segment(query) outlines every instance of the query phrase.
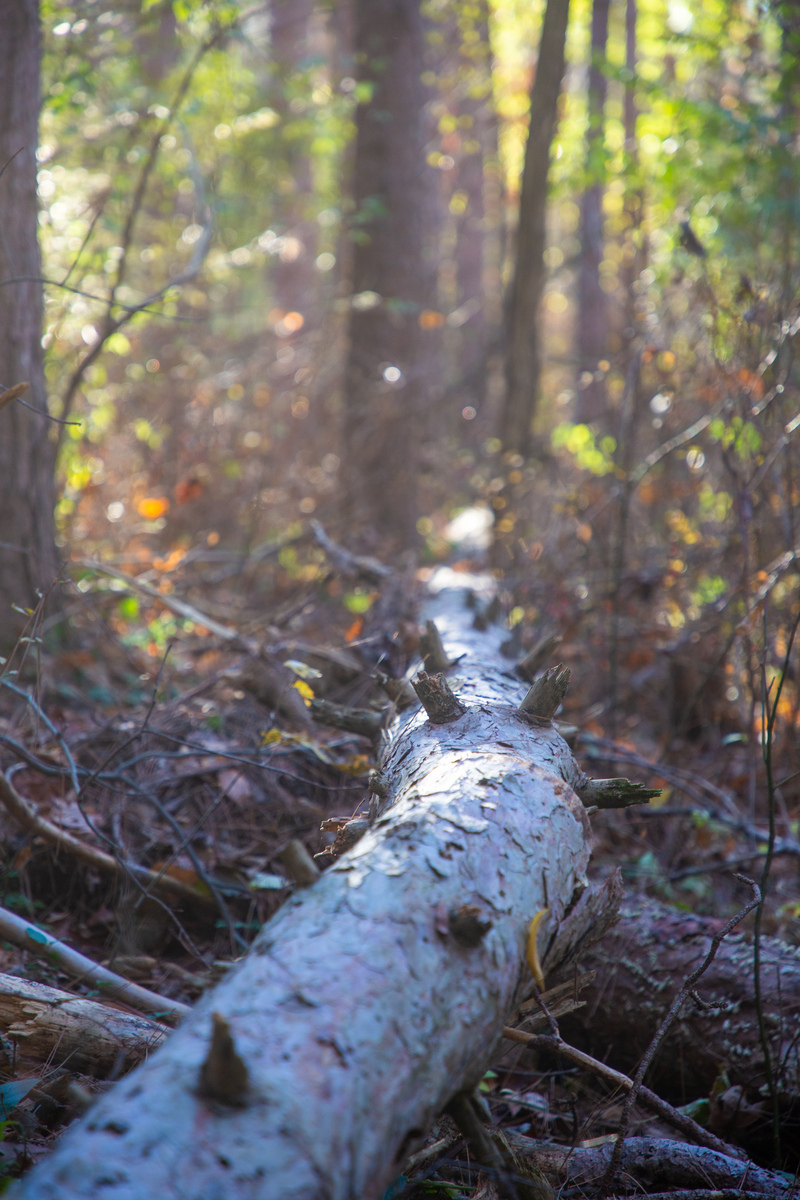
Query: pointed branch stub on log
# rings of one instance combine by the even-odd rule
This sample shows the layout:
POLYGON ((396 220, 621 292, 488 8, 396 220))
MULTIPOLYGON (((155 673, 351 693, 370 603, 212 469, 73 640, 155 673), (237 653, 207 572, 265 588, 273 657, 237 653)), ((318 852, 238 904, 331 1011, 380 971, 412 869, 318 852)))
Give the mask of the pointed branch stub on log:
POLYGON ((289 876, 298 887, 307 887, 314 883, 320 876, 320 872, 304 845, 297 839, 292 839, 278 855, 289 876))
POLYGON ((451 660, 446 653, 437 627, 433 620, 427 620, 425 632, 420 636, 420 649, 423 659, 425 671, 430 674, 446 672, 455 665, 455 660, 451 660))
POLYGON ((554 715, 566 696, 570 679, 570 669, 562 664, 558 664, 536 679, 521 703, 518 711, 527 717, 543 720, 550 720, 554 715))
POLYGON ((586 807, 594 806, 599 809, 624 808, 637 804, 647 803, 651 800, 661 795, 661 789, 648 789, 642 784, 624 778, 588 780, 574 789, 586 807))
POLYGON ((379 737, 385 723, 385 714, 370 709, 350 708, 323 699, 311 698, 308 706, 314 720, 322 724, 373 739, 379 737))
POLYGON ((559 646, 563 639, 560 635, 553 634, 540 639, 517 664, 515 668, 515 673, 528 683, 532 682, 537 672, 554 650, 559 646))
POLYGON ((232 1032, 226 1019, 215 1011, 212 1015, 212 1033, 207 1055, 201 1067, 198 1092, 205 1098, 230 1107, 241 1107, 245 1105, 249 1084, 249 1075, 247 1067, 237 1051, 232 1032))
POLYGON ((449 723, 459 718, 466 710, 452 691, 442 673, 430 675, 422 671, 411 681, 419 699, 427 714, 430 721, 436 724, 449 723))

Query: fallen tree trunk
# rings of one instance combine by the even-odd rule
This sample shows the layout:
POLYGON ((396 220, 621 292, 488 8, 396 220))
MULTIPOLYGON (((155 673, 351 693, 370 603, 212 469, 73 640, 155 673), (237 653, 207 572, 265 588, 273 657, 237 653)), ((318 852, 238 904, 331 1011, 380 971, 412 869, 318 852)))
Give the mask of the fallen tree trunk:
MULTIPOLYGON (((745 1194, 788 1199, 792 1191, 792 1179, 786 1175, 726 1156, 709 1149, 661 1138, 634 1137, 626 1139, 619 1168, 624 1181, 620 1190, 654 1192, 675 1188, 736 1189, 745 1189, 745 1194)), ((592 1195, 600 1189, 613 1152, 613 1144, 590 1148, 556 1146, 544 1144, 510 1130, 493 1136, 506 1139, 517 1154, 531 1158, 556 1189, 579 1188, 582 1196, 592 1195)))
POLYGON ((365 1200, 379 1196, 445 1104, 480 1080, 499 1046, 504 1018, 531 986, 526 957, 539 964, 528 938, 532 917, 549 910, 538 932, 546 969, 610 920, 617 891, 610 887, 592 901, 584 891, 590 823, 574 788, 586 784, 566 744, 549 722, 565 677, 557 673, 519 711, 520 694, 498 653, 503 631, 475 632, 463 592, 444 591, 426 614, 436 618, 450 657, 458 659, 455 708, 443 723, 433 723, 423 710, 402 714, 382 756, 380 789, 366 834, 311 886, 296 893, 260 933, 249 956, 188 1016, 160 1050, 98 1103, 83 1123, 22 1184, 18 1196, 142 1200, 146 1197, 365 1200))
MULTIPOLYGON (((563 1030, 565 1038, 627 1071, 639 1062, 681 982, 703 958, 723 921, 682 912, 653 900, 633 896, 623 903, 621 921, 607 937, 581 958, 582 965, 597 971, 595 1002, 565 1019, 563 1030)), ((767 1081, 755 1005, 752 943, 741 934, 727 938, 696 988, 704 1005, 687 1005, 653 1061, 650 1078, 662 1093, 685 1100, 709 1096, 712 1086, 724 1070, 732 1087, 747 1089, 753 1100, 767 1081)), ((766 936, 761 942, 761 985, 769 1042, 779 1089, 786 1099, 800 1100, 800 951, 766 936)), ((742 1103, 737 1101, 731 1114, 733 1129, 743 1120, 742 1103)))
POLYGON ((114 1069, 127 1071, 139 1063, 158 1046, 170 1030, 154 1022, 42 984, 0 974, 0 1030, 7 1039, 18 1046, 24 1056, 102 1078, 114 1069))

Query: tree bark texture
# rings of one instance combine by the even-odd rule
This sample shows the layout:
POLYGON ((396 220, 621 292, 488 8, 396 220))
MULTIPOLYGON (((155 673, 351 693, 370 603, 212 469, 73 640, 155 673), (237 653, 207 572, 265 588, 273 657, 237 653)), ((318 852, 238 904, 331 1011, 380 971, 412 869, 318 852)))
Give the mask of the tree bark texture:
POLYGON ((521 189, 514 274, 508 300, 508 339, 506 369, 506 394, 501 425, 501 439, 506 450, 527 454, 531 445, 531 426, 538 397, 541 358, 537 325, 539 305, 546 277, 544 260, 546 207, 551 146, 556 124, 558 99, 564 70, 566 34, 569 0, 547 0, 537 64, 530 100, 530 120, 521 189))
MULTIPOLYGON (((600 944, 581 957, 581 965, 597 971, 595 1002, 564 1020, 564 1036, 625 1072, 635 1068, 682 982, 707 953, 711 940, 724 922, 679 911, 652 900, 634 897, 624 901, 621 921, 600 944)), ((725 1070, 731 1083, 756 1094, 766 1081, 756 1015, 753 982, 753 946, 743 935, 732 935, 723 942, 714 960, 696 987, 699 995, 710 1008, 687 1006, 664 1042, 651 1067, 651 1086, 681 1101, 708 1096, 717 1077, 725 1070)), ((800 952, 772 938, 762 938, 762 990, 773 1064, 779 1064, 780 1092, 800 1099, 800 952)))
POLYGON ((424 107, 426 94, 422 81, 424 42, 419 0, 355 0, 356 47, 355 54, 360 101, 357 109, 354 175, 354 210, 349 223, 353 242, 352 297, 349 324, 349 348, 344 377, 344 447, 345 513, 349 522, 407 544, 415 540, 417 452, 426 393, 425 344, 419 316, 432 300, 434 278, 426 251, 435 196, 435 179, 425 157, 424 107))
POLYGON ((604 190, 604 115, 607 87, 604 71, 608 30, 609 0, 594 0, 592 8, 590 64, 588 90, 588 125, 586 139, 586 183, 580 204, 580 237, 581 245, 578 275, 577 364, 577 419, 585 423, 603 418, 606 411, 605 374, 598 369, 598 363, 608 356, 609 322, 608 317, 609 297, 601 287, 600 266, 604 253, 602 202, 604 190))
MULTIPOLYGON (((693 1189, 746 1189, 747 1193, 766 1196, 789 1197, 792 1185, 790 1179, 745 1161, 731 1158, 710 1149, 663 1138, 634 1137, 626 1139, 619 1168, 629 1187, 632 1182, 647 1192, 658 1192, 670 1188, 693 1189)), ((512 1147, 521 1155, 530 1155, 555 1187, 578 1187, 584 1195, 598 1188, 606 1172, 613 1150, 612 1144, 589 1148, 543 1145, 512 1131, 506 1135, 512 1147)))
MULTIPOLYGON (((38 141, 40 33, 37 0, 0 0, 0 170, 0 214, 0 382, 6 389, 24 381, 31 385, 23 399, 40 411, 48 411, 41 347, 42 289, 39 281, 41 270, 37 234, 37 175, 36 152, 38 141)), ((53 585, 58 569, 54 538, 54 478, 55 446, 47 420, 13 401, 0 414, 0 653, 7 655, 27 620, 10 606, 33 608, 37 603, 37 591, 45 592, 53 585)))
POLYGON ((430 722, 422 710, 410 710, 399 719, 380 762, 387 795, 374 799, 369 831, 312 885, 293 896, 260 933, 248 957, 191 1014, 149 1061, 121 1082, 21 1185, 19 1197, 190 1200, 310 1200, 369 1200, 380 1195, 436 1116, 456 1094, 477 1084, 499 1046, 503 1019, 532 984, 524 959, 531 918, 548 907, 539 935, 539 948, 570 942, 568 908, 583 887, 590 846, 587 812, 569 785, 582 777, 566 744, 548 721, 531 723, 515 708, 523 690, 505 674, 498 650, 504 632, 476 633, 462 592, 443 591, 432 609, 451 657, 466 654, 449 680, 466 709, 462 717, 440 726, 430 722))
POLYGON ((103 1078, 115 1068, 130 1069, 141 1061, 160 1043, 170 1030, 141 1016, 135 1016, 46 985, 0 974, 0 1029, 6 1039, 17 1046, 22 1056, 103 1078))

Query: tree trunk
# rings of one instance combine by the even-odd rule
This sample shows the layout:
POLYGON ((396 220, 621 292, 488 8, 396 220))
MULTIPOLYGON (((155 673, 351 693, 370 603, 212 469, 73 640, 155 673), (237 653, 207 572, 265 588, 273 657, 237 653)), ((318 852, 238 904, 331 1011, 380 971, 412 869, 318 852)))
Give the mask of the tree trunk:
POLYGON ((419 320, 433 293, 433 277, 426 253, 434 191, 433 169, 426 164, 424 139, 423 28, 419 0, 355 0, 357 97, 354 179, 354 212, 350 219, 350 235, 354 243, 348 355, 344 380, 344 448, 345 514, 350 524, 371 529, 403 545, 415 538, 417 458, 426 391, 425 348, 419 320))
POLYGON ((569 0, 548 0, 544 18, 537 64, 530 100, 530 121, 521 188, 515 267, 508 301, 508 343, 506 369, 506 394, 500 434, 504 448, 526 456, 531 447, 531 427, 538 396, 541 361, 537 323, 539 306, 546 277, 544 258, 546 208, 550 151, 556 123, 558 98, 564 70, 566 34, 569 0))
MULTIPOLYGON (((276 304, 281 310, 299 312, 308 321, 316 289, 315 257, 317 228, 310 211, 313 200, 312 169, 307 137, 301 140, 294 139, 285 147, 289 158, 284 182, 292 189, 279 200, 278 226, 285 241, 273 268, 276 304)), ((270 27, 272 54, 277 76, 277 85, 274 105, 286 121, 299 120, 290 108, 291 81, 302 69, 302 61, 308 54, 309 28, 314 12, 313 0, 270 0, 270 27)))
MULTIPOLYGON (((564 1020, 564 1036, 626 1071, 635 1068, 681 983, 707 953, 711 939, 724 922, 680 912, 655 901, 632 897, 624 903, 621 921, 603 942, 580 960, 583 966, 597 970, 597 1002, 564 1020)), ((732 1086, 742 1087, 756 1099, 766 1080, 755 1007, 752 945, 741 935, 726 938, 696 989, 703 1001, 719 1007, 687 1007, 664 1042, 651 1069, 657 1090, 683 1101, 708 1096, 721 1071, 725 1071, 732 1086)), ((792 949, 772 938, 762 938, 761 982, 773 1063, 780 1064, 778 1086, 784 1097, 800 1101, 800 958, 792 949)))
POLYGON ((581 200, 580 235, 581 247, 578 277, 577 362, 577 419, 584 424, 604 417, 606 410, 605 375, 598 368, 598 363, 607 357, 609 333, 608 311, 609 299, 601 286, 599 269, 604 250, 602 204, 604 188, 604 115, 607 87, 604 71, 608 30, 609 0, 594 0, 592 9, 590 65, 588 91, 588 124, 586 144, 586 184, 581 200))
POLYGON ((454 113, 459 119, 460 154, 456 166, 455 193, 462 201, 453 208, 455 227, 455 270, 457 290, 457 309, 451 316, 453 331, 449 338, 451 349, 456 351, 451 375, 468 380, 461 395, 477 410, 485 404, 488 347, 491 337, 495 336, 498 317, 496 301, 492 305, 492 295, 496 295, 498 281, 489 279, 489 264, 498 257, 491 243, 498 241, 496 224, 490 230, 490 222, 497 214, 491 214, 486 202, 487 167, 495 180, 498 159, 497 120, 492 97, 492 55, 489 28, 489 14, 486 0, 480 0, 472 9, 456 12, 456 18, 461 20, 456 78, 460 81, 454 113))
POLYGON ((625 300, 625 309, 623 325, 623 345, 631 346, 637 334, 637 297, 634 286, 647 262, 647 245, 642 223, 644 207, 644 193, 640 176, 636 127, 638 112, 635 95, 637 60, 637 0, 626 0, 626 68, 628 75, 624 96, 624 120, 627 185, 625 204, 622 269, 621 274, 625 300))
MULTIPOLYGON (((584 884, 591 836, 585 809, 572 789, 586 783, 563 740, 545 717, 526 719, 498 651, 504 631, 475 632, 463 592, 443 591, 433 606, 449 657, 460 656, 453 719, 435 725, 422 710, 407 712, 398 722, 382 760, 381 800, 374 798, 369 831, 312 885, 293 896, 259 935, 248 958, 189 1015, 163 1048, 94 1106, 89 1116, 21 1186, 19 1196, 143 1200, 147 1197, 366 1200, 380 1195, 446 1103, 480 1080, 500 1043, 503 1018, 532 984, 525 960, 531 918, 549 909, 538 935, 545 965, 567 954, 577 913, 587 913, 585 897, 565 916, 584 884)), ((431 692, 447 696, 442 676, 420 676, 431 692)))
MULTIPOLYGON (((41 270, 37 237, 36 154, 38 138, 40 33, 37 0, 0 0, 0 170, 0 210, 3 216, 0 241, 0 381, 5 389, 26 381, 30 386, 23 399, 41 412, 48 411, 41 347, 42 290, 39 281, 41 270)), ((35 608, 39 595, 51 588, 58 571, 54 537, 54 471, 55 447, 46 418, 13 401, 0 412, 0 638, 0 654, 7 655, 26 623, 26 617, 11 607, 35 608)))

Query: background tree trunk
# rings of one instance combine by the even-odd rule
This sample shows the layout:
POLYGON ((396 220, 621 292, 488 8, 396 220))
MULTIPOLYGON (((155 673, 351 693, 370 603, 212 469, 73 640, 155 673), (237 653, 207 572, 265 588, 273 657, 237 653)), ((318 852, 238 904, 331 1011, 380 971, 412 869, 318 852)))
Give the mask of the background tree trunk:
POLYGON ((541 362, 537 324, 538 310, 546 276, 544 260, 546 211, 550 150, 556 124, 558 99, 564 70, 565 45, 569 0, 548 0, 544 18, 537 64, 530 100, 530 122, 522 180, 514 273, 508 300, 508 342, 506 372, 506 394, 500 433, 504 448, 526 455, 531 444, 531 426, 537 403, 541 362))
POLYGON ((604 70, 608 29, 609 0, 594 0, 592 9, 590 62, 588 90, 588 123, 586 145, 586 184, 581 200, 580 235, 581 246, 578 276, 578 307, 576 333, 577 349, 577 420, 586 423, 603 418, 606 411, 605 376, 598 369, 598 363, 608 355, 609 325, 608 316, 609 298, 601 286, 599 269, 604 250, 602 203, 604 188, 604 115, 607 87, 604 70))
POLYGON ((644 194, 639 169, 638 144, 636 134, 638 111, 635 96, 637 60, 637 0, 627 0, 625 24, 626 34, 626 69, 629 77, 625 88, 623 109, 628 182, 625 198, 625 225, 623 237, 621 279, 624 291, 623 345, 630 348, 637 335, 636 293, 633 287, 647 263, 647 245, 642 225, 642 214, 644 210, 644 194))
MULTIPOLYGON (((309 209, 313 202, 312 168, 308 150, 308 138, 293 141, 288 145, 289 158, 286 182, 293 189, 283 196, 283 211, 278 214, 279 229, 284 238, 284 247, 278 255, 274 266, 275 298, 277 306, 283 310, 299 312, 308 321, 315 291, 316 224, 312 221, 309 209)), ((303 60, 309 55, 310 27, 314 12, 313 0, 270 0, 270 31, 277 86, 273 105, 284 116, 284 122, 299 119, 291 111, 292 94, 288 85, 294 76, 302 70, 303 60)))
POLYGON ((358 82, 354 174, 354 211, 350 219, 350 234, 354 243, 349 345, 344 381, 344 450, 345 516, 359 528, 370 524, 376 533, 406 545, 415 538, 417 463, 426 389, 424 333, 418 319, 433 297, 433 273, 426 253, 435 198, 433 170, 426 164, 424 139, 423 28, 419 0, 355 0, 355 52, 358 82))
MULTIPOLYGON (((0 286, 0 382, 7 388, 24 381, 31 385, 23 399, 40 410, 48 410, 41 344, 42 290, 39 281, 41 270, 37 237, 36 152, 38 140, 40 32, 37 0, 0 0, 0 167, 3 171, 0 181, 0 281, 21 280, 0 286)), ((0 653, 7 654, 27 620, 10 606, 35 607, 39 593, 49 590, 59 570, 54 541, 54 477, 55 445, 46 419, 13 402, 0 412, 0 619, 0 653)))

